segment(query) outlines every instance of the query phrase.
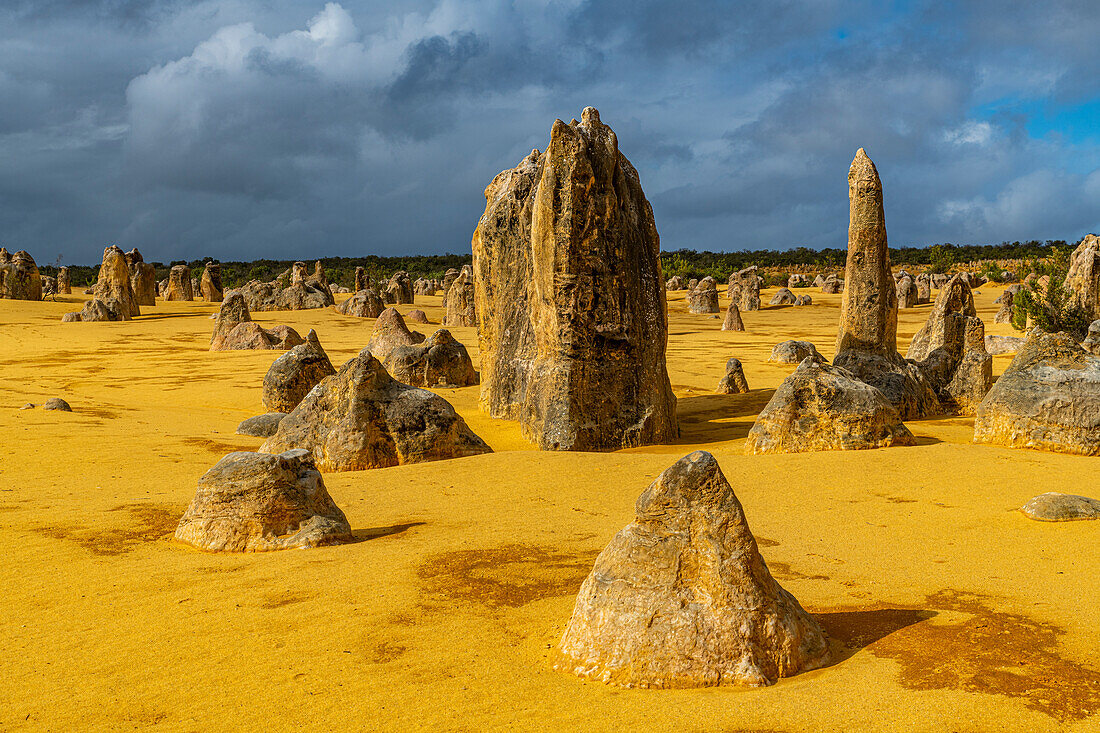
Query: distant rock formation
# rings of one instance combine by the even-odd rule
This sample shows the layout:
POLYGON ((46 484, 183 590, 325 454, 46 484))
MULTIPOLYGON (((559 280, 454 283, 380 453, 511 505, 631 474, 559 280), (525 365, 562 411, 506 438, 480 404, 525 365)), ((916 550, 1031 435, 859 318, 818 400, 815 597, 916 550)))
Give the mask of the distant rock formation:
POLYGON ((673 276, 666 281, 666 291, 679 291, 684 289, 683 279, 679 276, 673 276))
POLYGON ((445 329, 439 329, 421 343, 397 346, 391 350, 384 362, 384 366, 393 378, 410 386, 423 387, 460 387, 478 384, 478 377, 466 348, 445 329))
POLYGON ((305 395, 325 377, 336 373, 315 332, 312 328, 308 333, 304 343, 294 347, 275 360, 265 375, 263 382, 262 405, 270 412, 289 413, 297 406, 305 395))
POLYGON ((803 294, 804 295, 798 295, 795 300, 794 305, 799 307, 808 306, 812 305, 813 303, 811 296, 803 294))
POLYGON ((374 325, 371 337, 365 350, 369 352, 381 362, 385 362, 393 350, 400 346, 419 344, 424 341, 424 334, 409 329, 400 313, 394 307, 388 307, 379 316, 374 325))
POLYGON ((694 289, 687 294, 688 309, 691 314, 709 314, 719 312, 719 300, 716 281, 713 277, 708 276, 701 279, 694 289))
POLYGON ((380 295, 373 289, 367 288, 358 291, 336 306, 336 311, 344 315, 365 318, 377 318, 385 308, 380 295))
POLYGON ((171 267, 165 300, 170 301, 192 301, 194 298, 189 268, 185 265, 176 265, 171 267))
POLYGON ((394 273, 391 277, 382 293, 383 301, 388 305, 412 304, 414 301, 414 294, 411 280, 407 271, 399 271, 394 273))
POLYGON ((726 371, 719 383, 715 391, 719 394, 734 394, 747 393, 749 390, 740 360, 731 357, 726 364, 726 371))
POLYGON ((773 297, 769 303, 770 306, 785 305, 795 305, 797 298, 790 289, 784 287, 779 289, 773 296, 773 297))
POLYGON ((353 292, 359 292, 372 286, 364 268, 358 265, 355 270, 354 279, 354 285, 353 292))
POLYGON ((94 298, 107 302, 111 300, 118 300, 118 310, 128 319, 141 314, 131 282, 130 271, 125 255, 119 247, 112 245, 105 248, 97 282, 93 290, 94 298))
POLYGON ((821 288, 823 294, 838 294, 844 292, 844 281, 839 279, 835 274, 830 274, 825 280, 821 288))
POLYGON ((8 299, 32 301, 42 301, 42 279, 34 259, 25 251, 21 250, 10 256, 5 249, 0 248, 0 299, 8 299))
POLYGON ((1079 244, 1071 255, 1069 268, 1064 284, 1071 297, 1071 302, 1084 309, 1090 320, 1100 319, 1100 237, 1089 233, 1079 244))
POLYGON ((730 299, 738 301, 740 311, 760 311, 760 279, 757 266, 750 266, 730 275, 727 294, 730 299))
POLYGON ((844 369, 829 365, 811 355, 803 360, 796 369, 779 387, 752 427, 747 438, 745 450, 747 454, 788 453, 831 450, 856 450, 912 444, 912 434, 903 423, 897 411, 879 390, 857 379, 844 369))
POLYGON ((977 315, 971 290, 960 276, 955 276, 941 290, 925 324, 912 340, 906 355, 907 360, 916 362, 921 371, 938 394, 942 406, 948 411, 968 415, 972 414, 992 385, 992 358, 986 350, 984 325, 977 315))
POLYGON ((246 552, 309 548, 354 541, 347 518, 331 498, 309 452, 295 448, 279 455, 235 451, 227 455, 200 478, 196 494, 180 522, 175 534, 177 540, 209 551, 246 552))
POLYGON ((453 280, 447 293, 446 304, 446 310, 443 320, 443 325, 473 327, 477 326, 475 291, 472 269, 469 265, 464 265, 458 277, 453 280))
POLYGON ((783 677, 827 665, 830 656, 827 639, 815 620, 771 576, 745 519, 743 508, 712 454, 697 450, 666 469, 636 501, 636 519, 620 531, 596 559, 594 568, 580 589, 574 610, 561 640, 555 668, 587 678, 624 687, 679 688, 730 685, 765 686, 783 677))
POLYGON ((917 294, 916 301, 917 305, 924 304, 931 302, 931 279, 928 273, 922 273, 917 275, 915 282, 915 286, 917 294))
POLYGON ((726 315, 721 330, 726 331, 744 331, 745 328, 738 309, 736 299, 731 299, 727 308, 726 315))
POLYGON ((71 294, 71 277, 69 268, 66 266, 62 266, 59 270, 57 281, 57 294, 71 294))
POLYGON ((860 147, 849 171, 850 220, 848 252, 841 312, 834 364, 850 372, 857 378, 878 388, 897 409, 903 420, 937 414, 940 408, 936 393, 916 365, 906 362, 897 351, 897 293, 890 267, 881 183, 875 166, 860 147))
POLYGON ((533 151, 516 168, 500 173, 486 189, 486 208, 473 237, 473 266, 481 361, 481 408, 494 417, 520 420, 523 434, 546 450, 608 450, 674 440, 678 435, 675 402, 666 367, 667 320, 664 281, 661 274, 659 237, 636 171, 618 149, 616 134, 601 122, 597 110, 586 107, 579 122, 555 121, 546 152, 533 151))
POLYGON ((281 326, 268 330, 253 322, 243 295, 239 290, 232 290, 226 293, 216 318, 214 331, 211 338, 210 351, 288 349, 303 343, 303 339, 291 327, 281 326))
POLYGON ((104 300, 95 298, 85 302, 81 311, 65 313, 62 317, 62 322, 93 322, 128 321, 132 318, 126 313, 118 299, 110 298, 104 300))
POLYGON ((219 264, 208 261, 205 264, 204 270, 200 281, 200 287, 202 299, 207 302, 221 302, 224 296, 221 275, 221 268, 219 264))
POLYGON ((129 271, 131 286, 138 306, 156 306, 156 277, 154 265, 144 262, 141 254, 137 248, 132 248, 125 256, 129 271))
POLYGON ((396 382, 372 354, 365 353, 345 363, 336 374, 322 380, 280 424, 275 434, 261 446, 261 452, 276 453, 298 446, 311 451, 319 468, 324 471, 352 471, 469 456, 492 452, 490 448, 471 430, 448 402, 434 393, 396 382))
POLYGON ((1086 455, 1100 455, 1100 357, 1091 355, 1065 333, 1047 334, 1035 329, 1028 336, 1026 342, 977 408, 974 429, 974 442, 1086 455))
POLYGON ((1000 308, 994 318, 994 323, 1003 324, 1007 324, 1011 323, 1016 294, 1019 292, 1022 286, 1018 284, 1008 285, 1001 295, 995 302, 1000 304, 1000 308))
POLYGON ((898 280, 896 284, 898 307, 907 309, 915 307, 918 301, 917 290, 911 277, 907 275, 898 280))
POLYGON ((769 357, 769 362, 798 364, 808 357, 813 357, 824 362, 824 360, 811 342, 798 340, 788 340, 775 345, 769 357))
POLYGON ((450 287, 460 274, 458 269, 450 268, 445 272, 441 289, 442 290, 443 304, 445 307, 450 287))

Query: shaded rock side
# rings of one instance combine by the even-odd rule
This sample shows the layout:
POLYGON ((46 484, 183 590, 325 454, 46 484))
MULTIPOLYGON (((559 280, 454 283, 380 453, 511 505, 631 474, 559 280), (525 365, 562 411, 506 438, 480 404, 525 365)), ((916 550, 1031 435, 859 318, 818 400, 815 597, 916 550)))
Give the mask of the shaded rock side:
POLYGON ((71 294, 71 276, 69 268, 66 266, 62 266, 59 270, 57 281, 57 294, 71 294))
POLYGON ((63 314, 62 322, 94 322, 127 321, 132 319, 123 310, 122 305, 115 299, 102 300, 97 298, 85 302, 81 311, 63 314))
POLYGON ((1063 494, 1056 492, 1049 492, 1037 496, 1028 501, 1020 511, 1032 520, 1053 522, 1100 519, 1100 500, 1078 495, 1063 494))
POLYGON ((280 424, 275 434, 264 443, 260 450, 267 453, 278 453, 296 446, 312 452, 319 468, 324 471, 361 470, 476 455, 492 451, 466 424, 447 401, 432 392, 402 384, 391 377, 376 358, 368 354, 362 354, 343 365, 336 374, 322 380, 280 424))
POLYGON ((0 259, 0 299, 7 299, 33 301, 41 301, 43 294, 43 283, 41 275, 34 260, 26 251, 21 250, 10 256, 4 251, 5 256, 0 259))
POLYGON ((1036 329, 1030 333, 1025 344, 977 408, 974 429, 974 442, 1086 455, 1100 455, 1100 357, 1091 355, 1065 333, 1047 334, 1036 329))
POLYGON ((728 306, 725 318, 722 325, 721 330, 726 331, 746 331, 737 305, 736 300, 731 300, 728 306))
POLYGON ((808 356, 779 387, 752 427, 747 437, 745 450, 746 454, 787 453, 832 450, 858 450, 911 444, 913 438, 897 411, 879 390, 859 380, 845 370, 808 356))
POLYGON ((220 264, 206 261, 203 273, 200 280, 200 288, 202 299, 207 302, 221 302, 224 296, 221 275, 221 269, 220 264))
POLYGON ((702 279, 693 290, 689 291, 686 298, 689 312, 695 314, 710 314, 719 312, 719 300, 716 281, 712 277, 708 276, 702 279))
POLYGON ((459 275, 451 284, 447 292, 445 316, 443 318, 443 325, 477 327, 475 288, 471 266, 464 265, 459 275))
POLYGON ((698 450, 667 468, 636 501, 636 519, 623 529, 597 557, 593 570, 581 587, 572 615, 559 646, 555 668, 590 679, 625 687, 682 688, 733 685, 762 686, 802 671, 819 668, 829 661, 828 643, 817 622, 771 577, 733 490, 712 455, 698 450))
POLYGON ((376 318, 380 316, 385 307, 379 294, 373 289, 368 288, 357 291, 353 295, 336 306, 336 311, 344 315, 365 318, 376 318))
POLYGON ((329 495, 308 451, 292 450, 278 455, 244 452, 229 453, 200 478, 196 492, 175 533, 176 539, 208 551, 247 552, 310 548, 354 541, 347 518, 329 495))
POLYGON ((414 301, 414 294, 412 282, 407 271, 399 271, 394 273, 391 277, 382 293, 383 300, 386 304, 391 305, 412 304, 414 301))
POLYGON ((189 269, 186 265, 176 265, 171 268, 166 293, 164 297, 168 301, 192 301, 194 298, 189 269))
POLYGON ((138 306, 155 306, 156 290, 157 289, 155 267, 151 264, 145 262, 139 250, 133 248, 130 252, 126 252, 125 257, 129 268, 131 286, 138 306))
POLYGON ((119 247, 113 245, 105 248, 97 282, 92 290, 95 298, 104 301, 114 300, 118 302, 118 308, 122 314, 131 318, 141 314, 131 282, 130 271, 125 255, 119 247))
POLYGON ((304 343, 294 347, 276 359, 267 372, 263 380, 262 404, 269 412, 289 413, 297 406, 307 393, 325 377, 336 373, 314 330, 310 329, 304 343))
POLYGON ((487 204, 473 237, 475 292, 481 359, 481 407, 492 416, 520 420, 524 435, 544 449, 603 450, 670 441, 678 435, 674 398, 666 370, 667 317, 658 232, 635 169, 618 149, 615 133, 601 122, 597 110, 586 107, 580 122, 555 121, 546 153, 534 151, 515 168, 499 174, 485 191, 487 204))
POLYGON ((363 266, 357 266, 354 275, 354 283, 353 292, 358 292, 371 287, 370 281, 363 266))
POLYGON ((784 287, 779 289, 773 296, 768 305, 776 306, 777 305, 794 305, 797 299, 793 292, 789 289, 784 287))
POLYGON ((411 386, 422 387, 435 387, 439 386, 458 387, 478 384, 478 377, 465 346, 456 340, 447 329, 439 329, 423 342, 419 344, 397 346, 389 354, 384 363, 385 368, 394 379, 411 386))
POLYGON ((236 289, 226 293, 216 318, 210 346, 210 351, 241 350, 262 350, 291 348, 303 343, 303 339, 291 328, 284 325, 268 330, 253 322, 249 310, 242 293, 236 289))
POLYGON ((248 418, 240 422, 236 429, 236 434, 265 438, 272 436, 276 432, 278 425, 287 413, 277 412, 272 412, 248 418))
POLYGON ((740 360, 731 357, 726 364, 726 370, 715 391, 717 394, 734 394, 747 393, 749 390, 740 360))
POLYGON ((379 316, 374 324, 371 337, 365 350, 369 351, 374 357, 384 362, 395 348, 401 346, 418 344, 424 341, 424 334, 409 329, 400 313, 394 307, 388 307, 379 316))
POLYGON ((811 356, 820 361, 825 361, 810 341, 788 340, 774 346, 769 358, 769 362, 799 364, 806 358, 811 356))
POLYGON ((1100 237, 1090 234, 1082 240, 1071 255, 1068 272, 1064 283, 1072 302, 1085 310, 1090 321, 1100 319, 1100 237))

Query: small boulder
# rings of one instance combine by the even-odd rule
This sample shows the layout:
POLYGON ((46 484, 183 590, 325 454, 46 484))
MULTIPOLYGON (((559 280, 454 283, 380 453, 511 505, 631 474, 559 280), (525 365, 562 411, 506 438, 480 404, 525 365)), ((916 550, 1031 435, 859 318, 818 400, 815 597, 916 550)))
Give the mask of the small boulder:
POLYGON ((425 337, 422 333, 410 330, 401 315, 395 308, 389 307, 382 312, 377 319, 373 329, 371 337, 366 348, 376 358, 383 362, 387 359, 392 351, 399 346, 414 345, 423 342, 425 337))
POLYGON ((620 531, 596 559, 594 568, 580 589, 573 613, 561 640, 555 668, 586 678, 625 687, 680 688, 731 685, 765 686, 785 677, 826 665, 830 657, 827 639, 815 620, 771 576, 749 528, 741 504, 712 454, 697 450, 666 469, 636 501, 634 521, 620 531))
POLYGON ((745 450, 747 454, 786 453, 831 450, 856 450, 912 444, 912 434, 903 423, 898 412, 879 390, 857 379, 848 371, 809 357, 782 383, 759 416, 748 434, 745 450))
POLYGON ((59 411, 72 412, 70 405, 63 399, 54 397, 47 400, 43 405, 43 410, 55 410, 59 411))
POLYGON ((807 295, 798 295, 794 303, 795 306, 810 306, 813 302, 811 296, 807 295))
POLYGON ((247 552, 310 548, 354 541, 350 526, 344 514, 331 498, 309 452, 297 448, 277 455, 236 451, 224 457, 199 480, 196 494, 180 522, 175 534, 177 540, 209 551, 247 552))
POLYGON ((365 318, 377 318, 385 308, 381 296, 374 290, 369 288, 358 291, 335 307, 336 311, 344 315, 365 318))
POLYGON ((414 309, 406 313, 404 317, 407 323, 428 324, 429 322, 426 313, 422 310, 418 309, 414 309))
POLYGON ((827 294, 838 294, 844 292, 844 281, 835 275, 829 275, 825 280, 821 287, 822 293, 827 294))
POLYGON ((283 325, 267 330, 252 321, 249 310, 242 293, 237 290, 232 290, 225 294, 215 321, 214 331, 211 338, 210 351, 241 350, 264 350, 290 348, 304 342, 302 338, 290 327, 283 325))
POLYGON ((726 373, 720 381, 715 391, 719 394, 736 394, 747 393, 749 390, 741 362, 735 358, 730 358, 726 364, 726 373))
POLYGON ((721 330, 726 331, 744 331, 745 329, 737 304, 736 299, 732 299, 728 305, 726 315, 721 330))
POLYGON ((454 339, 447 329, 439 329, 420 344, 395 346, 384 361, 384 366, 393 378, 408 385, 418 387, 460 387, 478 384, 478 375, 464 345, 454 339))
POLYGON ((276 359, 267 372, 263 380, 262 405, 270 412, 289 413, 297 406, 305 395, 325 377, 337 373, 319 342, 316 332, 311 328, 303 344, 294 347, 276 359))
POLYGON ((996 355, 1012 353, 1016 353, 1023 344, 1026 339, 1019 337, 1006 336, 987 334, 985 337, 985 347, 987 352, 991 355, 996 355))
POLYGON ((695 314, 707 314, 719 312, 717 285, 713 277, 707 276, 702 279, 693 290, 689 291, 687 295, 688 312, 695 314))
POLYGON ((276 431, 280 422, 286 415, 286 413, 278 412, 272 412, 261 415, 251 417, 238 424, 236 431, 238 434, 256 437, 267 438, 273 435, 276 431))
POLYGON ((806 358, 811 356, 820 361, 824 360, 810 341, 789 340, 777 344, 772 351, 768 361, 782 363, 800 363, 806 358))
POLYGON ((311 451, 318 466, 323 471, 351 471, 470 456, 492 452, 488 445, 472 431, 446 400, 430 391, 405 385, 393 379, 378 360, 369 354, 362 354, 343 365, 337 373, 322 380, 280 424, 275 434, 260 447, 261 452, 276 454, 297 446, 311 451))
POLYGON ((797 299, 791 290, 785 287, 779 289, 773 296, 768 305, 794 305, 797 299))
POLYGON ((1033 520, 1050 522, 1100 519, 1100 500, 1090 498, 1078 495, 1072 495, 1053 492, 1049 492, 1037 496, 1028 501, 1020 510, 1026 516, 1033 520))

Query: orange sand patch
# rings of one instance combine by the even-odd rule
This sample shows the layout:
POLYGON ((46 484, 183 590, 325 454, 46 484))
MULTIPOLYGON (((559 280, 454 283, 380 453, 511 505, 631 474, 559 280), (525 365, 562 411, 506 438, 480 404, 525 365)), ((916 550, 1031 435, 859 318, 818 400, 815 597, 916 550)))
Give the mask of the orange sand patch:
MULTIPOLYGON (((198 552, 170 541, 200 477, 224 452, 258 447, 262 440, 234 435, 236 423, 261 411, 262 378, 276 352, 208 352, 214 304, 161 302, 131 323, 60 324, 61 313, 80 308, 81 295, 43 303, 0 302, 0 585, 5 591, 0 623, 0 730, 287 730, 311 728, 466 730, 759 730, 1100 731, 1100 653, 1095 630, 1100 624, 1100 523, 1031 523, 1014 509, 1048 489, 1097 496, 1097 459, 973 445, 970 418, 909 422, 918 445, 862 452, 745 457, 743 438, 773 391, 794 366, 766 363, 775 342, 806 338, 832 358, 840 297, 809 290, 814 306, 743 313, 746 333, 720 332, 721 317, 687 315, 682 292, 670 294, 669 365, 683 427, 680 443, 609 453, 541 453, 522 439, 517 424, 489 419, 477 411, 477 387, 440 391, 497 453, 467 459, 324 476, 330 493, 347 514, 359 542, 339 547, 240 556, 198 552), (698 447, 715 453, 737 492, 774 574, 830 631, 837 663, 763 689, 639 691, 588 683, 550 669, 553 649, 571 613, 576 590, 598 552, 631 518, 636 497, 670 462, 698 447), (713 395, 728 357, 741 358, 751 393, 713 395), (17 409, 55 396, 69 400, 74 413, 17 409)), ((371 323, 326 310, 253 314, 258 323, 316 329, 335 365, 355 355, 369 340, 371 323)), ((1009 326, 991 324, 999 288, 983 288, 975 300, 990 333, 1013 334, 1009 326)), ((920 328, 931 306, 900 311, 901 345, 920 328)), ((436 296, 398 309, 422 308, 436 326, 443 312, 436 296)), ((454 328, 453 332, 478 360, 474 329, 454 328)), ((996 374, 1012 357, 998 356, 996 374)))

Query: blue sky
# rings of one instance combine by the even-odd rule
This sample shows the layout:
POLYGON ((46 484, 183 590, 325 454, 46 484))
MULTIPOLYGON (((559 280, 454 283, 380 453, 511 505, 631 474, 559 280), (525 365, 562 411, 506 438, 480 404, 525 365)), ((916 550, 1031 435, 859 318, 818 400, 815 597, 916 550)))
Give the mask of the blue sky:
POLYGON ((1079 237, 1100 225, 1100 2, 1061 0, 1041 4, 758 0, 733 3, 637 0, 419 0, 315 2, 284 0, 5 0, 0 11, 0 245, 29 251, 41 262, 94 263, 107 243, 139 247, 151 261, 212 256, 225 260, 467 251, 489 180, 546 142, 554 117, 569 119, 591 104, 618 133, 620 148, 638 169, 666 250, 844 246, 847 221, 846 172, 856 148, 865 147, 883 176, 890 239, 894 246, 1079 237))

